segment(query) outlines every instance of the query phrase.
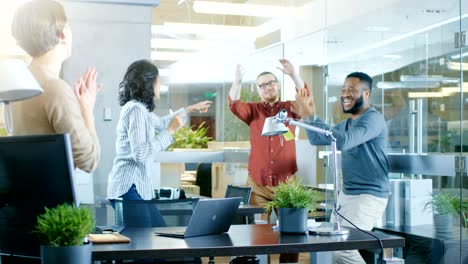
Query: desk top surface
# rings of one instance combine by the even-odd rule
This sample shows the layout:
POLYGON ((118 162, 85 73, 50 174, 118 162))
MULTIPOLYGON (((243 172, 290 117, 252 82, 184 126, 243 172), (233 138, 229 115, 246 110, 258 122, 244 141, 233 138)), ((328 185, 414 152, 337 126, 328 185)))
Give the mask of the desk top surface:
MULTIPOLYGON (((169 258, 184 256, 189 257, 269 254, 307 252, 330 251, 352 249, 368 249, 379 248, 379 244, 376 239, 352 228, 350 234, 342 236, 330 236, 283 234, 272 230, 272 225, 232 225, 228 233, 223 234, 182 239, 158 236, 154 234, 151 228, 128 228, 121 233, 131 238, 131 243, 123 244, 107 244, 93 245, 93 260, 124 259, 169 258)), ((403 247, 405 239, 399 237, 378 233, 373 233, 381 239, 385 248, 403 247)))
POLYGON ((379 227, 375 227, 374 230, 378 230, 386 232, 392 234, 403 236, 415 236, 433 239, 448 240, 460 240, 460 235, 464 238, 468 237, 468 228, 461 228, 457 226, 453 226, 448 234, 439 234, 435 231, 435 227, 432 225, 403 226, 396 226, 386 225, 379 227))

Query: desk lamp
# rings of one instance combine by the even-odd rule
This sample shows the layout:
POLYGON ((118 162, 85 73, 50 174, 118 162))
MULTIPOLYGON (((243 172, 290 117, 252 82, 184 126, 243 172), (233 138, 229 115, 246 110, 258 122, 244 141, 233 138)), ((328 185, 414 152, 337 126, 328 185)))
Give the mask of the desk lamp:
POLYGON ((337 212, 339 208, 338 201, 338 191, 337 187, 338 177, 338 169, 336 149, 336 139, 330 130, 326 130, 306 124, 294 120, 288 117, 286 109, 282 109, 276 116, 266 118, 262 132, 262 136, 269 136, 282 134, 288 131, 285 124, 290 124, 315 132, 319 133, 331 138, 332 142, 333 167, 334 189, 334 202, 333 213, 335 217, 334 223, 323 223, 316 227, 310 227, 309 231, 314 234, 321 235, 344 235, 349 233, 349 229, 343 228, 341 227, 337 212))
POLYGON ((12 109, 10 103, 15 101, 24 100, 40 94, 44 91, 40 86, 27 67, 23 60, 15 58, 0 58, 0 102, 4 102, 4 116, 8 135, 13 135, 13 120, 12 109))

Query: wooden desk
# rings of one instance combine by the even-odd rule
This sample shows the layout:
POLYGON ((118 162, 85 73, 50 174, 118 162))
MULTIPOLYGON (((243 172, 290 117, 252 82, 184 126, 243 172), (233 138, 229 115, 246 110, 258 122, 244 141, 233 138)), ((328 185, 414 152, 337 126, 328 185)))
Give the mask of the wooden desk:
MULTIPOLYGON (((289 235, 283 235, 272 230, 272 224, 266 225, 232 225, 228 233, 217 235, 197 237, 183 239, 155 236, 151 228, 129 228, 124 230, 123 234, 131 238, 131 244, 111 244, 93 245, 93 260, 114 260, 137 259, 172 258, 183 256, 188 257, 225 256, 289 253, 329 251, 356 249, 379 249, 379 244, 373 237, 351 228, 350 235, 342 236, 289 235)), ((382 241, 384 248, 404 247, 405 239, 380 233, 375 233, 382 241)))

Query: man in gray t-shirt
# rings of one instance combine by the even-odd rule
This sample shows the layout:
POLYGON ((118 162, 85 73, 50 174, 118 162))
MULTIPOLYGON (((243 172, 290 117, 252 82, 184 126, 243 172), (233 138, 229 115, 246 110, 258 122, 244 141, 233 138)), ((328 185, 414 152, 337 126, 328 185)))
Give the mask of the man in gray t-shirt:
MULTIPOLYGON (((386 153, 386 148, 388 132, 384 117, 370 105, 370 98, 372 90, 372 80, 367 74, 360 72, 353 72, 346 77, 341 94, 341 101, 343 112, 351 114, 350 118, 342 121, 333 128, 315 116, 315 108, 313 97, 307 95, 306 91, 301 90, 297 93, 295 106, 305 122, 314 126, 333 131, 333 135, 336 139, 337 149, 341 151, 342 163, 343 188, 339 194, 338 202, 341 206, 339 213, 358 227, 365 230, 371 230, 376 222, 383 214, 385 210, 389 193, 388 172, 388 161, 386 153)), ((365 263, 357 250, 334 252, 333 256, 336 263, 365 263)), ((307 131, 307 135, 311 144, 316 145, 331 145, 331 139, 324 135, 311 131, 307 131)), ((342 226, 351 226, 348 222, 343 220, 342 226)))

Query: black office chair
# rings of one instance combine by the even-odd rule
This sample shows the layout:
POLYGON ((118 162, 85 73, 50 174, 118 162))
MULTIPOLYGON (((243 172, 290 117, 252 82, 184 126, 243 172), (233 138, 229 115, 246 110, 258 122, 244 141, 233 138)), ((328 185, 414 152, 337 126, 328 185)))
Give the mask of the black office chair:
POLYGON ((212 197, 212 163, 199 163, 196 169, 196 183, 194 183, 200 187, 200 195, 203 196, 208 197, 212 197))
POLYGON ((252 188, 249 186, 237 186, 229 184, 227 187, 225 195, 225 198, 234 197, 241 197, 242 199, 241 204, 249 204, 251 193, 252 188))
MULTIPOLYGON (((252 187, 248 186, 238 186, 229 184, 226 189, 225 198, 234 197, 241 197, 242 199, 241 204, 245 204, 248 205, 250 201, 251 191, 252 191, 252 187)), ((234 219, 233 223, 237 223, 240 222, 246 224, 250 223, 249 222, 249 217, 247 216, 246 215, 243 221, 239 221, 238 219, 234 219)))

